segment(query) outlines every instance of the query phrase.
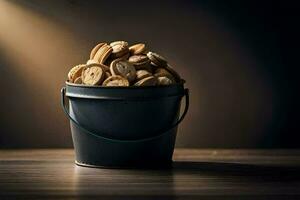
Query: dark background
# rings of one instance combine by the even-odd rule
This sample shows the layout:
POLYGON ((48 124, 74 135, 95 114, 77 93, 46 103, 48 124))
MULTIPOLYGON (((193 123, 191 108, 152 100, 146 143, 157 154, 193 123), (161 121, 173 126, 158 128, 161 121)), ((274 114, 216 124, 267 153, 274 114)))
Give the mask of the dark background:
POLYGON ((299 148, 299 81, 298 46, 299 7, 292 1, 247 1, 109 1, 49 0, 45 1, 31 0, 24 1, 18 0, 7 1, 3 0, 0 4, 0 100, 1 104, 0 119, 0 148, 72 147, 72 143, 68 123, 59 104, 60 89, 64 84, 68 70, 74 65, 86 62, 90 49, 100 41, 126 40, 131 43, 144 42, 154 51, 164 55, 187 82, 186 86, 191 89, 191 106, 188 115, 180 127, 176 143, 177 147, 220 148, 299 148))

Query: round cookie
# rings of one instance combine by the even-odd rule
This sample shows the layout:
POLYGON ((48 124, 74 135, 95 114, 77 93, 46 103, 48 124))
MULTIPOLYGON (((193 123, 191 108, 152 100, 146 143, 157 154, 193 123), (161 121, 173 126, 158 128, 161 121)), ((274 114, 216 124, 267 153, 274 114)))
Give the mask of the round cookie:
POLYGON ((100 43, 96 45, 92 50, 90 54, 90 60, 92 60, 97 52, 102 46, 106 44, 107 43, 100 43))
POLYGON ((176 82, 180 82, 182 80, 179 74, 168 64, 164 67, 168 72, 170 72, 171 73, 174 78, 175 78, 176 82))
POLYGON ((126 60, 130 57, 130 53, 129 52, 124 55, 119 58, 125 60, 126 60))
POLYGON ((108 65, 103 64, 99 64, 100 67, 106 72, 110 72, 110 67, 106 66, 108 65))
POLYGON ((148 57, 151 61, 152 62, 156 65, 159 66, 166 66, 167 64, 167 60, 165 58, 158 54, 153 52, 148 52, 147 55, 148 57))
POLYGON ((102 68, 99 64, 91 64, 87 66, 82 70, 82 76, 81 74, 82 81, 84 84, 89 85, 97 85, 101 84, 105 76, 104 70, 102 68))
POLYGON ((88 65, 91 64, 96 64, 94 63, 98 64, 98 61, 91 59, 89 59, 86 64, 88 65))
POLYGON ((136 80, 138 81, 147 77, 152 76, 152 75, 149 71, 145 70, 137 70, 136 73, 136 80))
POLYGON ((78 65, 74 67, 69 71, 68 76, 68 80, 72 83, 74 82, 76 78, 80 77, 83 69, 86 65, 85 64, 81 64, 79 65, 78 65))
POLYGON ((115 58, 111 55, 108 57, 104 63, 104 65, 109 66, 110 66, 110 65, 114 60, 118 59, 123 60, 127 60, 129 58, 130 54, 129 52, 127 53, 126 54, 121 56, 122 57, 116 58, 115 58))
POLYGON ((150 62, 150 65, 154 66, 152 67, 156 69, 157 68, 158 68, 160 67, 156 64, 152 62, 150 62))
POLYGON ((173 84, 173 81, 167 77, 163 76, 159 77, 157 77, 157 84, 160 85, 169 85, 173 84))
POLYGON ((110 72, 110 68, 106 65, 105 64, 101 64, 94 60, 88 60, 87 65, 92 65, 101 67, 104 71, 105 72, 110 72))
POLYGON ((134 81, 136 76, 136 71, 133 65, 127 61, 125 60, 117 59, 113 61, 110 66, 110 71, 112 75, 119 75, 125 78, 130 82, 134 81))
POLYGON ((141 43, 137 44, 136 44, 129 47, 130 54, 133 55, 141 54, 146 53, 146 48, 145 44, 141 43))
POLYGON ((81 77, 79 77, 75 79, 74 83, 77 84, 82 84, 82 80, 81 77))
POLYGON ((93 58, 93 60, 94 60, 101 64, 105 64, 104 63, 111 54, 113 50, 111 46, 105 43, 105 44, 100 47, 93 58))
POLYGON ((111 73, 107 71, 105 73, 105 79, 106 79, 111 76, 111 73))
POLYGON ((151 70, 150 66, 150 62, 151 62, 149 58, 145 55, 139 54, 141 55, 134 55, 128 58, 128 61, 133 64, 136 69, 136 70, 145 69, 149 71, 151 70))
POLYGON ((167 77, 172 80, 174 80, 174 78, 172 74, 164 68, 157 68, 154 73, 154 76, 157 77, 167 77))
POLYGON ((144 63, 145 62, 149 62, 150 60, 146 55, 140 54, 138 55, 134 55, 129 57, 128 61, 134 64, 144 63))
POLYGON ((105 86, 115 87, 118 86, 129 86, 129 81, 123 77, 118 75, 114 75, 109 77, 105 80, 104 81, 102 85, 105 86))
POLYGON ((128 43, 124 41, 116 41, 111 43, 110 44, 111 48, 112 46, 112 51, 111 55, 113 58, 117 58, 122 56, 128 53, 129 53, 128 43))
POLYGON ((157 79, 153 76, 149 76, 151 77, 147 77, 145 78, 140 80, 133 85, 135 86, 153 86, 157 84, 157 79))
POLYGON ((149 70, 148 71, 152 73, 154 73, 157 68, 160 68, 157 66, 152 62, 150 62, 149 66, 149 70))

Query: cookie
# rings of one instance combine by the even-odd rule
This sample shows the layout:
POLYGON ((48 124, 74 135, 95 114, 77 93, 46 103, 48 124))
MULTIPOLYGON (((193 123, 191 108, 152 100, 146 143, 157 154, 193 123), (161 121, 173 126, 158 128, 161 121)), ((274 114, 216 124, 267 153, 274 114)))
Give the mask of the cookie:
POLYGON ((172 81, 176 82, 180 82, 181 78, 177 72, 171 67, 168 65, 163 68, 159 68, 155 69, 154 75, 157 77, 161 76, 165 76, 172 80, 172 81))
POLYGON ((108 65, 102 64, 98 64, 104 71, 105 72, 110 72, 110 67, 106 66, 108 65))
POLYGON ((129 81, 123 77, 118 75, 115 75, 111 76, 104 81, 102 85, 105 86, 109 86, 113 87, 120 86, 129 86, 129 81))
POLYGON ((136 44, 129 47, 130 54, 133 55, 142 54, 146 53, 146 48, 145 44, 141 43, 137 44, 136 44))
POLYGON ((111 46, 107 44, 105 44, 101 46, 98 50, 93 58, 93 60, 94 60, 101 64, 105 64, 104 63, 108 57, 109 57, 113 50, 111 46))
POLYGON ((130 57, 130 53, 129 52, 124 55, 119 58, 125 60, 126 60, 130 57))
POLYGON ((182 80, 179 74, 168 64, 164 67, 168 72, 170 72, 171 73, 174 78, 175 78, 176 82, 180 82, 182 80))
POLYGON ((89 59, 86 63, 87 65, 91 64, 95 64, 96 63, 97 65, 98 61, 91 59, 89 59))
POLYGON ((105 79, 106 79, 111 76, 111 73, 109 72, 105 72, 105 79))
POLYGON ((129 62, 133 64, 136 69, 137 70, 144 69, 149 71, 151 70, 150 66, 150 62, 151 62, 149 58, 145 55, 139 54, 141 55, 134 55, 129 57, 128 60, 129 62))
POLYGON ((152 62, 150 62, 150 66, 151 64, 155 70, 156 69, 160 67, 161 66, 159 66, 156 64, 152 62))
POLYGON ((153 86, 157 84, 157 79, 153 76, 149 76, 151 77, 147 77, 145 78, 140 80, 133 85, 135 86, 153 86))
POLYGON ((134 64, 142 63, 147 62, 151 61, 150 60, 146 55, 139 54, 141 55, 134 55, 129 57, 128 61, 134 64))
POLYGON ((113 61, 110 66, 110 71, 112 75, 119 75, 125 78, 130 82, 133 82, 131 81, 135 80, 136 75, 136 71, 133 65, 127 61, 125 60, 119 59, 117 59, 113 61))
POLYGON ((162 77, 157 77, 157 84, 160 85, 169 85, 173 84, 173 81, 167 77, 165 76, 160 76, 162 77))
POLYGON ((82 84, 82 80, 81 77, 79 77, 75 79, 74 83, 77 84, 82 84))
POLYGON ((81 64, 79 65, 78 65, 74 67, 69 71, 68 76, 68 80, 72 83, 74 82, 76 78, 80 77, 83 69, 86 65, 85 64, 81 64))
POLYGON ((149 71, 145 70, 137 70, 136 73, 136 80, 138 81, 147 77, 152 76, 152 75, 149 71))
POLYGON ((96 45, 92 50, 90 54, 90 60, 92 60, 97 52, 102 46, 106 44, 107 43, 100 43, 96 45))
POLYGON ((92 65, 90 64, 96 65, 100 67, 105 71, 103 72, 110 72, 110 68, 106 65, 105 64, 101 64, 94 60, 88 60, 87 63, 87 65, 92 65))
POLYGON ((82 76, 81 74, 82 82, 83 83, 87 85, 97 85, 101 84, 105 76, 104 70, 98 65, 100 64, 91 64, 87 66, 82 70, 82 76))
POLYGON ((111 48, 112 46, 112 51, 111 56, 114 58, 118 58, 128 53, 129 53, 128 43, 124 41, 117 41, 110 43, 111 48))
POLYGON ((174 78, 172 74, 164 68, 157 68, 154 72, 154 76, 157 77, 168 77, 169 79, 174 80, 174 78))
POLYGON ((114 58, 111 56, 106 60, 104 64, 108 66, 110 66, 110 65, 112 62, 113 61, 117 59, 123 60, 127 60, 129 58, 130 54, 131 53, 128 53, 118 58, 114 58))
POLYGON ((158 54, 153 52, 148 52, 147 55, 148 57, 151 61, 152 62, 156 65, 159 66, 166 66, 167 64, 167 62, 165 58, 158 54))
POLYGON ((158 66, 151 62, 150 62, 149 66, 149 70, 148 71, 152 73, 154 73, 157 68, 160 68, 158 66))

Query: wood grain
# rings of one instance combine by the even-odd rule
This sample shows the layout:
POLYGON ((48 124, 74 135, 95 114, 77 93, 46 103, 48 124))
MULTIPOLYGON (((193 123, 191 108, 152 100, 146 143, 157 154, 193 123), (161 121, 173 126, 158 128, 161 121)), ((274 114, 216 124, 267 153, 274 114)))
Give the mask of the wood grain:
POLYGON ((72 149, 61 149, 45 150, 0 150, 0 199, 32 199, 36 198, 75 199, 94 199, 100 197, 107 199, 197 199, 229 199, 236 197, 240 199, 288 199, 300 199, 300 150, 210 150, 188 149, 175 149, 173 169, 157 170, 142 169, 138 170, 128 169, 100 169, 79 167, 74 164, 74 155, 72 149))

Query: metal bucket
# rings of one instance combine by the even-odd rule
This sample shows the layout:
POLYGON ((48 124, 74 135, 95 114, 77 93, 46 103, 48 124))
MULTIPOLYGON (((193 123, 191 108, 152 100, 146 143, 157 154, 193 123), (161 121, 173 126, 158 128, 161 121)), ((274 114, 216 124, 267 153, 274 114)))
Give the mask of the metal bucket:
POLYGON ((129 87, 106 87, 78 85, 68 83, 61 89, 61 102, 65 113, 69 117, 75 153, 75 163, 82 166, 115 168, 166 167, 171 166, 177 130, 177 126, 183 119, 188 111, 189 101, 188 89, 184 89, 183 83, 169 86, 129 87), (181 100, 184 95, 186 98, 184 111, 179 119, 181 100), (69 109, 65 104, 65 95, 69 100, 69 109))

